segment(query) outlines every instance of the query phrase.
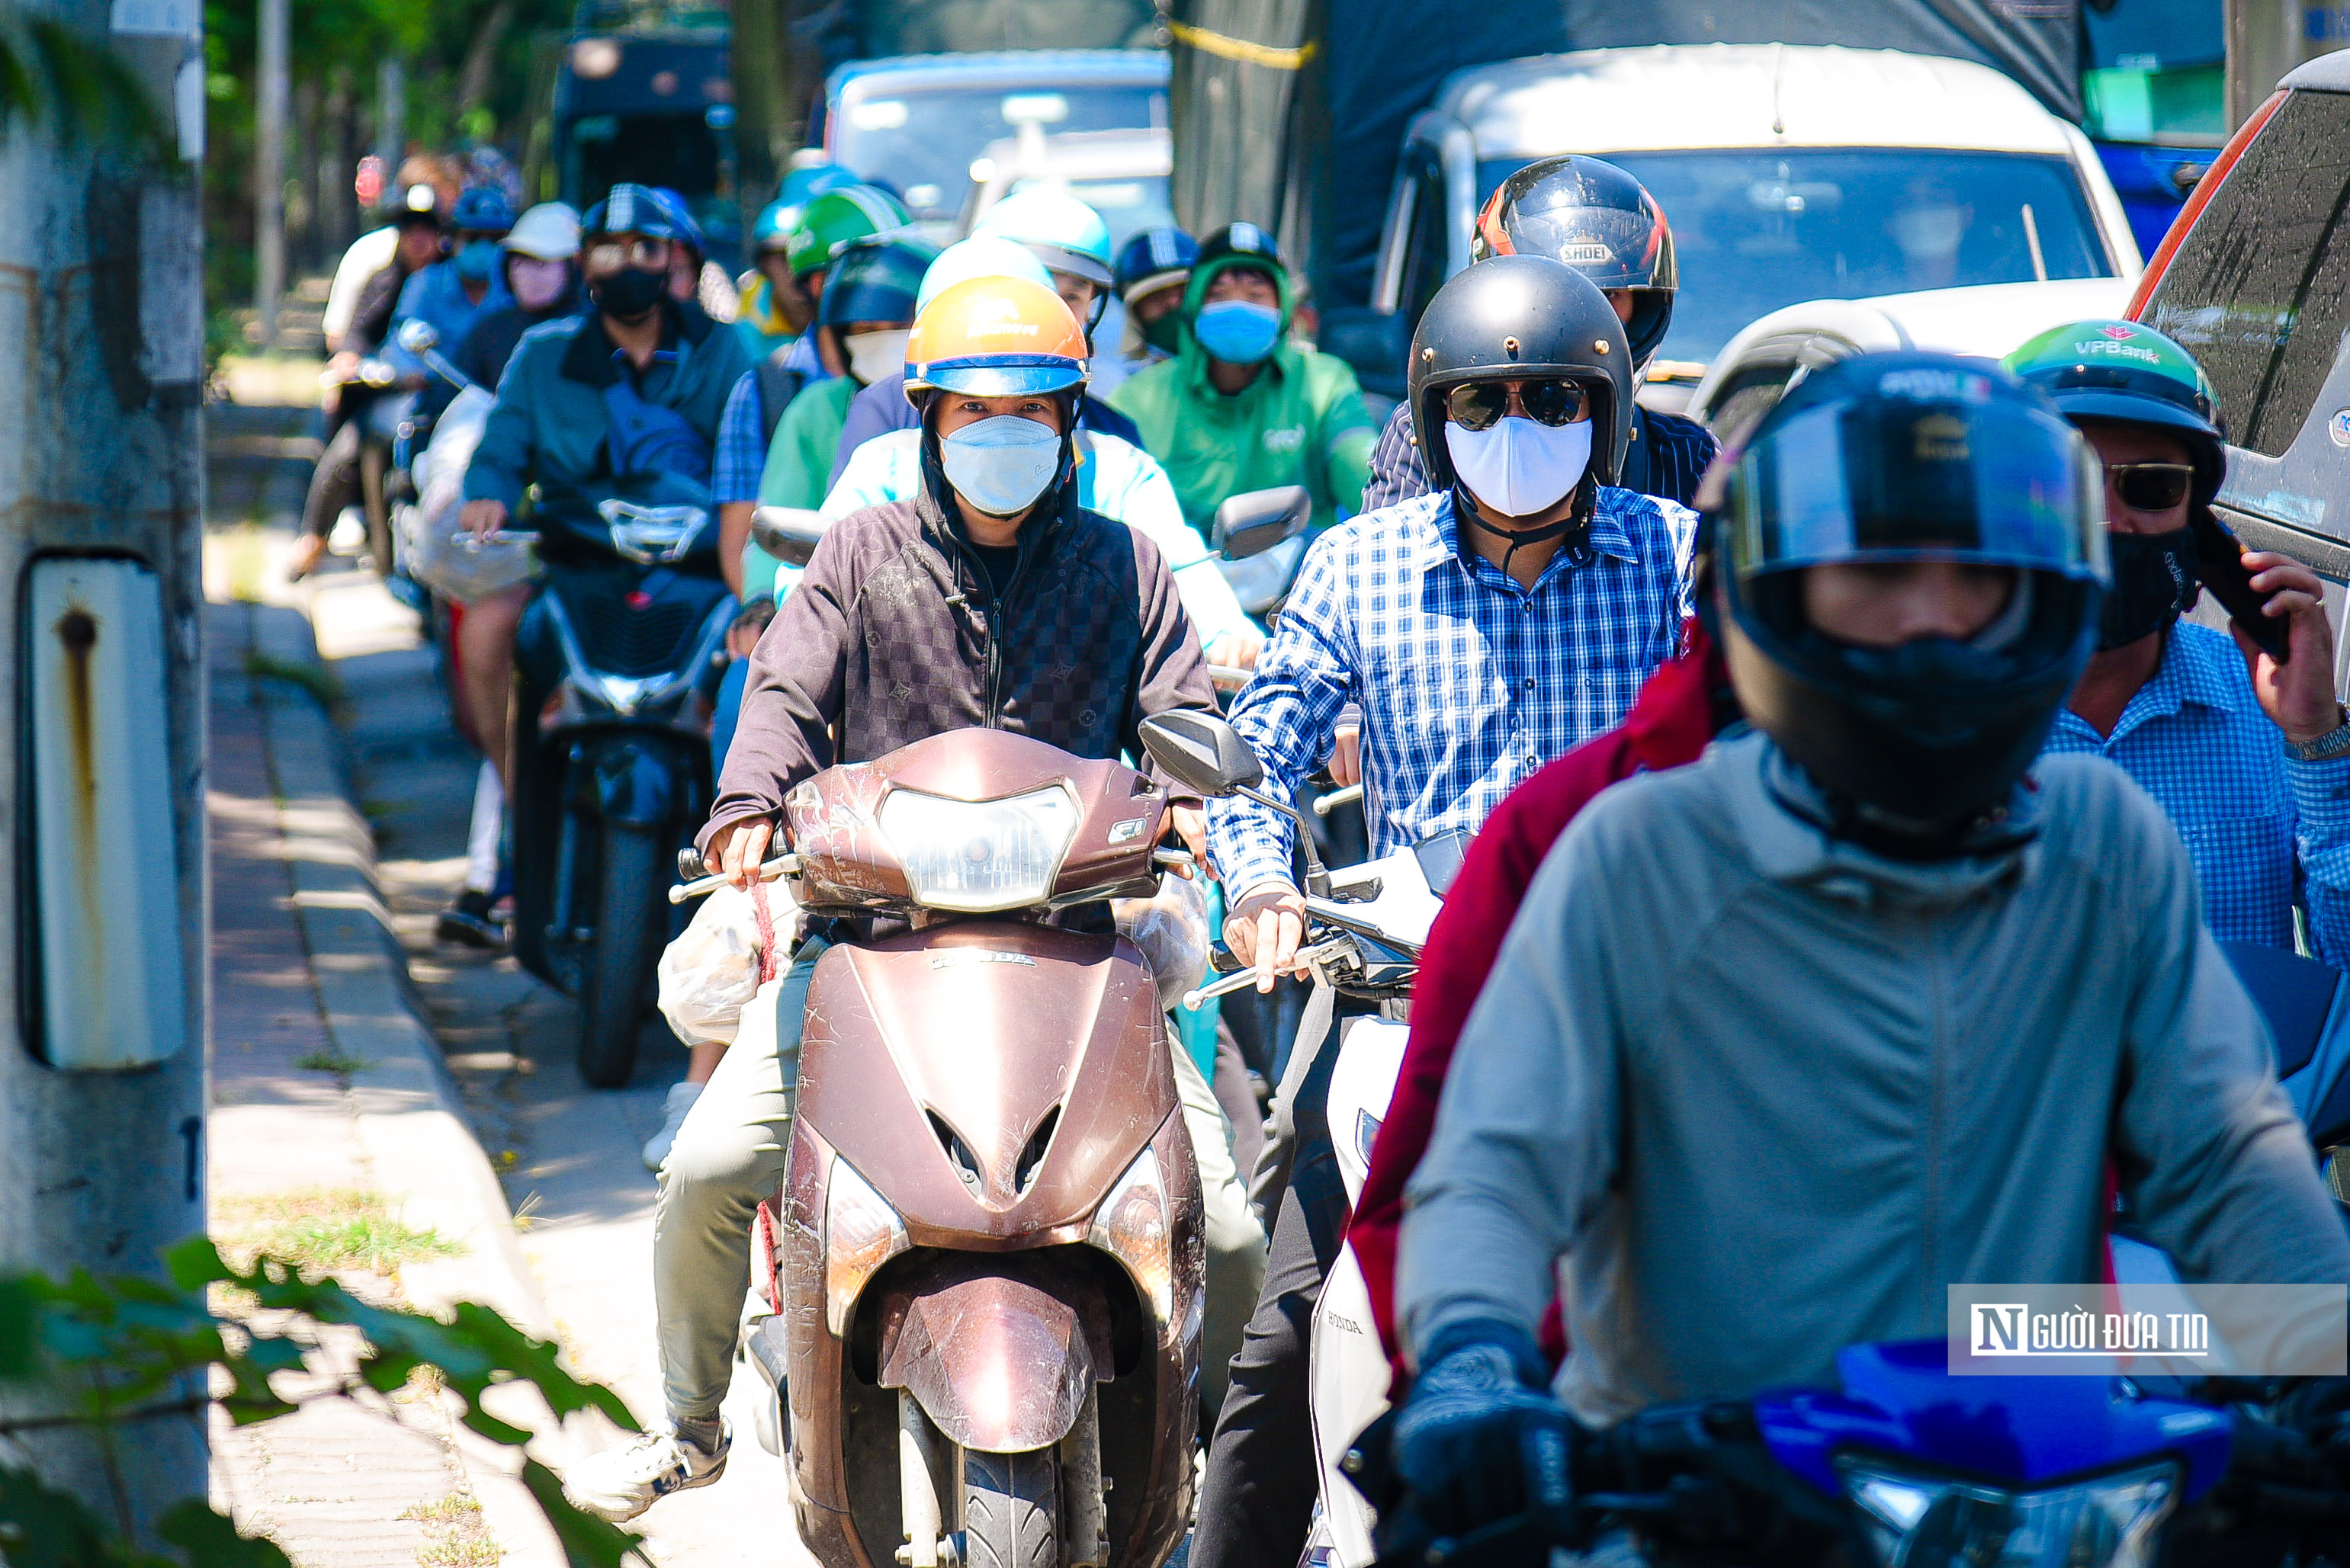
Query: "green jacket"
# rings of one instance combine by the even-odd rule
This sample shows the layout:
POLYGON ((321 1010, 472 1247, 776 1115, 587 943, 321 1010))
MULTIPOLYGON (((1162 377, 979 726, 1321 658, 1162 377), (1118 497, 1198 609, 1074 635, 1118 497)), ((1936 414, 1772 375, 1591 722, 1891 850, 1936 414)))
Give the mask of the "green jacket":
POLYGON ((1220 503, 1241 492, 1301 483, 1314 495, 1315 527, 1337 522, 1339 510, 1359 511, 1375 431, 1352 368, 1338 358, 1284 339, 1258 376, 1237 395, 1224 396, 1208 380, 1206 354, 1187 336, 1177 356, 1143 369, 1118 385, 1107 400, 1139 427, 1145 448, 1167 469, 1188 522, 1207 535, 1220 503))
POLYGON ((759 496, 761 504, 811 509, 820 507, 826 497, 829 477, 851 400, 864 389, 854 378, 844 375, 812 382, 793 398, 776 426, 763 471, 759 496))

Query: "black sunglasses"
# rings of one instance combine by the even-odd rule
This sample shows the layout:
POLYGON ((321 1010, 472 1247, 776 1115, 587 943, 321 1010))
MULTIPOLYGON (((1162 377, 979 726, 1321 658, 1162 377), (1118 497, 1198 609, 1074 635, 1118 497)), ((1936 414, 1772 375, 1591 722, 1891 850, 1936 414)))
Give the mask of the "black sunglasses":
POLYGON ((2164 512, 2181 504, 2189 495, 2194 475, 2192 465, 2166 462, 2108 464, 2105 469, 2119 499, 2135 511, 2164 512))
POLYGON ((1562 427, 1583 419, 1588 401, 1588 390, 1577 383, 1558 379, 1524 380, 1514 392, 1501 381, 1470 382, 1451 389, 1444 400, 1449 420, 1471 431, 1484 431, 1499 422, 1514 404, 1526 417, 1545 427, 1562 427))

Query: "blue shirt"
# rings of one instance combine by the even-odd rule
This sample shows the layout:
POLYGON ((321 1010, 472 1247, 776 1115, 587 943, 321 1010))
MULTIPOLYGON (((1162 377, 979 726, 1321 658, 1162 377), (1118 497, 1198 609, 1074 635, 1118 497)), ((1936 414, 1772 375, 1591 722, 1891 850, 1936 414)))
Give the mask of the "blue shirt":
POLYGON ((515 302, 503 279, 503 268, 495 269, 479 303, 467 299, 454 258, 432 264, 408 277, 397 300, 383 357, 404 374, 429 375, 426 366, 397 347, 398 324, 412 317, 429 322, 439 333, 438 351, 444 356, 452 355, 467 336, 478 317, 515 302))
MULTIPOLYGON (((1643 476, 1646 483, 1627 485, 1645 493, 1690 505, 1701 480, 1720 446, 1707 428, 1694 420, 1642 408, 1637 410, 1632 443, 1627 450, 1625 480, 1643 476)), ((1428 493, 1429 480, 1416 443, 1409 402, 1397 404, 1382 431, 1371 460, 1371 475, 1363 495, 1366 513, 1428 493)))
POLYGON ((2296 879, 2308 905, 2310 939, 2317 956, 2336 970, 2350 968, 2350 758, 2304 763, 2286 756, 2282 733, 2257 703, 2243 657, 2228 633, 2183 621, 2170 631, 2157 672, 2129 700, 2108 738, 2069 710, 2060 711, 2046 753, 2098 753, 2117 764, 2163 805, 2181 836, 2198 873, 2207 922, 2217 939, 2293 950, 2296 879))
MULTIPOLYGON (((713 504, 756 502, 769 445, 763 394, 755 369, 737 381, 722 414, 713 459, 712 493, 713 504)), ((807 337, 789 341, 780 368, 802 374, 804 385, 831 378, 807 337)), ((779 421, 782 410, 774 410, 779 421)))
MULTIPOLYGON (((1598 489, 1584 564, 1556 553, 1529 592, 1481 556, 1463 555, 1450 494, 1425 496, 1340 524, 1315 542, 1230 720, 1263 761, 1266 794, 1294 802, 1298 784, 1328 758, 1341 710, 1361 705, 1365 806, 1376 857, 1446 831, 1477 828, 1502 797, 1548 761, 1618 723, 1649 673, 1679 646, 1696 517, 1681 505, 1605 486, 1598 489)), ((1288 821, 1246 799, 1209 803, 1210 852, 1234 899, 1268 879, 1292 879, 1288 821)))

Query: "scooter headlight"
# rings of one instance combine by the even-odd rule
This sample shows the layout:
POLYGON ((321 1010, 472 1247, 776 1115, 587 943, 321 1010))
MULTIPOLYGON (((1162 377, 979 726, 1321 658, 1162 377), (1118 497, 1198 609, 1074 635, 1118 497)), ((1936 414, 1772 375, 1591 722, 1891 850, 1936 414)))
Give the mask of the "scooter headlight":
POLYGON ((1147 1147, 1119 1179, 1097 1210, 1087 1236, 1089 1243, 1116 1256, 1126 1267, 1149 1303, 1158 1323, 1163 1326, 1171 1320, 1173 1305, 1173 1247, 1171 1210, 1154 1151, 1147 1147))
POLYGON ((953 800, 904 788, 893 788, 879 807, 879 823, 904 868, 914 898, 924 907, 949 911, 988 912, 1021 909, 1045 902, 1075 836, 1081 812, 1067 789, 1057 784, 1000 800, 977 803, 953 800))
POLYGON ((889 1260, 910 1247, 909 1239, 900 1215, 844 1158, 835 1155, 827 1175, 825 1236, 827 1326, 837 1338, 844 1335, 854 1303, 865 1284, 889 1260))
POLYGON ((2097 1564, 2101 1568, 2150 1568, 2158 1554, 2158 1529, 2178 1501, 2178 1476, 2175 1464, 2166 1461, 2063 1487, 2012 1491, 1948 1478, 1898 1471, 1859 1458, 1845 1458, 1836 1462, 1847 1495, 1857 1507, 1877 1561, 1885 1568, 2070 1568, 2075 1564, 2097 1564))

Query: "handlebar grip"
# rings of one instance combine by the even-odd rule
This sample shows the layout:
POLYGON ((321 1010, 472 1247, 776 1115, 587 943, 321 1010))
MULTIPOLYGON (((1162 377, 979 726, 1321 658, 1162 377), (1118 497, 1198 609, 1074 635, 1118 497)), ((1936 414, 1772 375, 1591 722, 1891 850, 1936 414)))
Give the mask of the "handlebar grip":
POLYGON ((1364 796, 1364 786, 1358 783, 1320 795, 1314 801, 1313 808, 1317 816, 1326 817, 1343 806, 1359 802, 1364 796))
POLYGON ((708 875, 708 868, 699 850, 690 846, 679 849, 677 857, 677 871, 681 881, 690 882, 708 875))

